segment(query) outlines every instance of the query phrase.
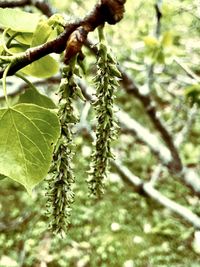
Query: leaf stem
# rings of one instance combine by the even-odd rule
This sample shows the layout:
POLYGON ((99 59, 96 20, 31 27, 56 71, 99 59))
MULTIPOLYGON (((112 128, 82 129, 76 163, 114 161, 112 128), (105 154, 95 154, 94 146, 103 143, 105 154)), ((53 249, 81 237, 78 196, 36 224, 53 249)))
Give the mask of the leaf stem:
POLYGON ((14 55, 7 47, 7 45, 5 39, 7 33, 9 29, 8 27, 7 29, 5 29, 2 35, 2 44, 5 51, 10 55, 14 55))
POLYGON ((30 88, 37 90, 35 86, 25 77, 19 73, 15 73, 15 77, 16 76, 21 79, 26 83, 28 83, 26 84, 30 86, 28 87, 32 87, 30 88))
POLYGON ((9 107, 8 96, 7 95, 6 82, 6 78, 9 70, 11 66, 11 62, 10 65, 9 63, 5 69, 4 73, 3 74, 2 80, 3 90, 6 102, 8 107, 9 107))
POLYGON ((105 41, 104 30, 104 24, 103 24, 99 26, 98 29, 98 34, 99 40, 100 42, 104 42, 105 41))

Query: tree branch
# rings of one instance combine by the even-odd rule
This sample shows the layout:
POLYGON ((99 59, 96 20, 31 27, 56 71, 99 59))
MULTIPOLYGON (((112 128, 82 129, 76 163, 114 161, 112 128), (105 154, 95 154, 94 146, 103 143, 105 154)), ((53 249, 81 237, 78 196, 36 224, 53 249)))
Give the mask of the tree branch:
POLYGON ((135 187, 137 192, 141 191, 146 195, 153 199, 160 204, 165 207, 172 211, 176 214, 183 218, 188 222, 194 226, 195 228, 200 229, 200 218, 194 213, 187 208, 171 200, 163 195, 157 190, 152 186, 151 182, 147 183, 143 183, 141 179, 130 172, 127 168, 123 166, 118 162, 112 160, 112 164, 116 169, 117 171, 125 181, 127 181, 135 187))
POLYGON ((20 7, 24 7, 28 5, 31 5, 36 7, 37 8, 44 14, 48 17, 52 16, 54 13, 47 1, 41 0, 19 0, 15 1, 1 1, 0 3, 0 7, 3 8, 9 8, 20 7))
MULTIPOLYGON (((67 24, 63 33, 59 35, 56 39, 36 47, 28 49, 27 51, 21 54, 14 60, 12 65, 9 70, 8 75, 12 75, 24 67, 41 58, 51 53, 59 53, 59 54, 65 50, 67 43, 67 50, 65 54, 65 60, 68 64, 69 59, 81 50, 82 45, 86 40, 88 33, 95 30, 99 26, 107 22, 110 24, 115 24, 120 21, 123 17, 125 0, 101 0, 100 3, 97 3, 92 11, 83 19, 73 23, 67 24)), ((0 70, 0 78, 2 78, 4 70, 0 70)), ((8 57, 11 59, 13 57, 8 57)))
MULTIPOLYGON (((161 120, 157 115, 156 107, 154 102, 150 95, 142 93, 141 91, 134 82, 131 77, 127 73, 121 66, 118 66, 119 71, 120 71, 122 76, 121 83, 123 88, 128 94, 132 95, 138 99, 142 104, 146 112, 153 124, 156 129, 159 132, 171 153, 173 159, 170 163, 170 169, 174 171, 174 173, 183 171, 182 170, 182 163, 178 152, 173 140, 173 138, 162 121, 161 120)), ((92 43, 88 41, 84 44, 96 55, 97 51, 96 47, 91 44, 92 43)))
POLYGON ((155 128, 158 130, 171 153, 173 158, 170 168, 174 170, 174 172, 180 172, 182 169, 182 163, 177 150, 173 141, 173 139, 166 127, 161 120, 157 115, 157 113, 155 105, 149 94, 144 95, 134 83, 129 75, 121 68, 120 69, 120 70, 122 74, 122 82, 124 90, 129 94, 134 96, 141 101, 145 110, 152 122, 155 128))
POLYGON ((25 0, 9 1, 5 1, 7 0, 3 1, 3 0, 0 2, 0 7, 3 8, 10 8, 19 7, 23 7, 27 5, 32 5, 31 0, 25 0))
MULTIPOLYGON (((135 175, 127 168, 123 166, 122 166, 120 162, 115 160, 111 160, 112 165, 117 171, 125 182, 130 184, 130 185, 134 186, 136 192, 150 197, 163 206, 167 208, 184 219, 195 227, 195 228, 200 229, 200 218, 194 213, 187 208, 166 197, 153 187, 152 182, 148 182, 146 183, 142 181, 139 177, 135 175)), ((95 138, 93 133, 89 131, 88 134, 94 141, 94 137, 95 138)), ((84 131, 85 130, 89 129, 89 127, 84 127, 84 131)))
MULTIPOLYGON (((188 168, 181 166, 175 173, 174 166, 174 159, 172 155, 171 151, 168 146, 164 146, 156 135, 151 133, 149 130, 137 122, 126 113, 121 110, 116 113, 116 115, 120 123, 127 131, 131 133, 135 136, 141 141, 149 147, 153 154, 157 156, 160 160, 162 164, 168 168, 169 172, 176 176, 186 185, 197 195, 200 196, 200 182, 199 175, 195 171, 188 168)), ((81 83, 80 86, 86 99, 89 101, 93 100, 92 96, 88 92, 89 86, 87 86, 83 83, 81 83)))

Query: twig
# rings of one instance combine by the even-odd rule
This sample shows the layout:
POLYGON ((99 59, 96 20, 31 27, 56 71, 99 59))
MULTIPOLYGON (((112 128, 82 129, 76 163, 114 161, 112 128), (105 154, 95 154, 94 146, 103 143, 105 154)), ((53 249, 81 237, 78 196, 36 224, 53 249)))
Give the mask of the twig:
MULTIPOLYGON (((153 153, 159 158, 162 164, 168 168, 169 172, 176 176, 186 185, 197 195, 200 196, 200 182, 199 175, 194 171, 182 166, 175 172, 174 169, 174 159, 169 148, 169 147, 164 146, 156 135, 151 133, 148 129, 143 126, 130 117, 127 113, 121 110, 116 113, 117 117, 122 126, 129 132, 131 133, 150 148, 153 153)), ((84 95, 87 100, 91 101, 92 97, 88 92, 88 88, 85 84, 81 83, 80 86, 84 95)))
MULTIPOLYGON (((10 77, 7 83, 8 91, 8 97, 14 97, 18 95, 24 91, 24 90, 28 88, 28 85, 22 81, 18 79, 17 79, 13 76, 11 77, 10 77), (12 86, 14 89, 15 90, 11 90, 12 86)), ((61 77, 59 76, 55 76, 44 80, 36 79, 28 79, 36 86, 54 84, 59 84, 61 79, 61 77)), ((3 98, 5 98, 3 94, 0 94, 0 101, 5 99, 3 98)))
POLYGON ((176 147, 180 147, 181 145, 186 139, 188 135, 191 130, 193 123, 195 120, 198 110, 196 105, 195 105, 190 109, 188 111, 188 116, 187 120, 184 124, 184 126, 182 130, 178 133, 175 139, 175 143, 176 147))
POLYGON ((144 95, 134 83, 129 75, 121 68, 120 69, 120 70, 122 74, 122 84, 125 91, 129 94, 134 96, 140 100, 145 110, 152 122, 155 128, 161 135, 165 143, 170 151, 173 158, 170 168, 174 169, 174 173, 179 172, 182 170, 182 163, 178 152, 173 141, 173 138, 167 129, 167 128, 158 116, 157 113, 156 107, 154 102, 149 94, 144 95))
POLYGON ((0 232, 4 232, 11 231, 15 230, 27 224, 28 224, 28 222, 36 216, 36 213, 34 212, 32 213, 27 213, 22 216, 21 217, 16 219, 16 220, 11 221, 10 223, 5 225, 5 224, 2 223, 0 226, 0 232))
POLYGON ((16 1, 0 1, 0 7, 3 8, 9 8, 20 7, 24 7, 28 5, 32 6, 31 5, 36 7, 37 8, 44 14, 48 17, 52 16, 55 12, 52 9, 50 5, 49 5, 47 0, 18 0, 16 1))
MULTIPOLYGON (((194 226, 195 228, 200 229, 200 218, 194 213, 187 208, 173 201, 166 197, 153 187, 153 182, 151 181, 147 183, 143 182, 139 177, 135 175, 127 168, 123 166, 122 165, 120 161, 112 159, 111 162, 112 165, 117 171, 125 182, 130 184, 134 187, 136 192, 146 195, 157 201, 158 203, 172 211, 176 214, 183 218, 188 222, 194 226)), ((90 127, 86 127, 84 126, 83 130, 88 130, 88 134, 91 139, 94 140, 95 136, 93 132, 91 132, 90 127)), ((156 177, 160 172, 160 166, 157 170, 157 172, 156 177)), ((85 114, 84 120, 86 120, 88 113, 87 111, 85 114)), ((83 91, 87 90, 84 86, 83 91)), ((91 100, 91 96, 90 99, 88 100, 91 100)), ((87 110, 88 112, 88 107, 87 110)))
MULTIPOLYGON (((121 176, 124 181, 134 186, 136 192, 146 195, 157 201, 158 203, 172 211, 176 214, 183 218, 188 222, 194 226, 195 228, 200 229, 200 218, 194 213, 187 208, 171 200, 163 195, 157 190, 153 187, 151 182, 145 183, 137 176, 132 173, 129 169, 123 166, 122 166, 120 162, 115 160, 111 160, 112 165, 117 171, 121 176)), ((94 139, 94 135, 90 132, 88 132, 90 138, 94 139)))
POLYGON ((121 165, 121 163, 112 160, 112 164, 116 169, 123 179, 124 179, 130 183, 135 187, 137 192, 139 191, 142 192, 163 206, 174 212, 176 214, 183 218, 188 222, 194 226, 195 228, 200 229, 200 218, 194 213, 187 208, 173 201, 166 197, 157 190, 151 185, 153 184, 149 182, 147 183, 143 183, 141 179, 130 172, 129 169, 121 165))
POLYGON ((1 1, 0 2, 0 7, 3 8, 10 8, 19 7, 23 7, 27 5, 31 5, 31 0, 25 0, 9 1, 5 1, 7 0, 3 1, 3 0, 1 1))
POLYGON ((162 6, 162 2, 164 1, 160 0, 157 0, 155 5, 156 17, 157 21, 156 25, 156 29, 155 34, 158 39, 160 36, 161 26, 162 12, 161 13, 162 6))
MULTIPOLYGON (((161 30, 161 26, 162 12, 161 13, 162 0, 156 0, 155 6, 156 19, 155 36, 158 40, 159 39, 161 30)), ((148 82, 148 89, 151 90, 154 82, 154 72, 155 64, 153 61, 148 67, 148 72, 147 76, 148 82)))
MULTIPOLYGON (((172 172, 172 169, 174 173, 181 172, 182 170, 182 163, 178 152, 176 147, 175 146, 172 135, 170 133, 167 128, 159 117, 158 118, 156 107, 154 102, 150 95, 148 94, 143 93, 135 83, 128 73, 124 70, 124 68, 119 65, 118 68, 122 75, 121 83, 123 88, 128 94, 132 95, 138 99, 142 104, 146 112, 153 124, 155 128, 160 134, 167 147, 170 151, 173 159, 171 162, 169 167, 172 172)), ((85 42, 86 47, 88 47, 95 55, 97 52, 97 50, 95 46, 91 44, 89 41, 85 42)))
POLYGON ((184 70, 187 75, 198 83, 200 83, 200 77, 195 74, 186 64, 182 62, 176 57, 174 57, 174 61, 184 70))
POLYGON ((125 112, 121 110, 116 113, 116 114, 119 121, 123 128, 124 128, 128 131, 134 135, 151 149, 152 152, 160 159, 163 164, 169 168, 171 167, 171 163, 173 160, 170 153, 169 149, 164 146, 156 136, 156 135, 151 133, 148 129, 144 127, 132 118, 125 112))
MULTIPOLYGON (((69 59, 74 56, 81 51, 81 48, 84 42, 86 41, 88 33, 95 30, 98 26, 102 25, 106 22, 113 25, 119 22, 123 17, 125 0, 102 0, 97 3, 91 12, 83 19, 73 23, 67 24, 63 33, 61 34, 55 39, 44 44, 31 48, 27 49, 26 52, 22 53, 16 57, 6 57, 12 61, 12 65, 7 75, 12 75, 16 72, 35 61, 51 53, 56 53, 60 54, 62 52, 66 49, 65 56, 65 63, 68 63, 69 59)), ((4 70, 0 70, 0 78, 2 78, 4 70)))
POLYGON ((163 166, 160 164, 158 164, 155 168, 155 169, 152 175, 149 184, 150 182, 152 186, 156 186, 155 185, 158 180, 162 170, 163 166))

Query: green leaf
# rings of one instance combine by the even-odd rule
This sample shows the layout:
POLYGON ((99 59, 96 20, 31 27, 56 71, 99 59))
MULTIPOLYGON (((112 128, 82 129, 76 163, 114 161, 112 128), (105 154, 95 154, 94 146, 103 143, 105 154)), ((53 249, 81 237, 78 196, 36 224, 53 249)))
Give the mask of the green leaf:
POLYGON ((41 19, 38 24, 36 30, 33 35, 32 43, 32 47, 40 45, 46 42, 52 31, 53 31, 51 27, 48 23, 48 20, 44 19, 41 19))
POLYGON ((47 40, 47 42, 51 41, 57 38, 58 34, 57 30, 55 27, 51 32, 47 40))
POLYGON ((0 173, 22 184, 30 194, 34 186, 44 179, 48 172, 51 162, 54 144, 56 143, 60 133, 60 128, 59 121, 55 113, 47 109, 31 104, 19 104, 11 108, 6 108, 0 109, 0 173))
POLYGON ((162 47, 167 47, 172 46, 173 42, 173 36, 171 32, 165 32, 162 37, 161 44, 164 46, 162 47))
POLYGON ((0 175, 0 181, 6 178, 6 176, 1 174, 0 175))
POLYGON ((185 94, 186 96, 190 96, 194 94, 195 95, 200 95, 200 84, 194 84, 187 86, 185 89, 185 94))
POLYGON ((190 85, 186 87, 184 92, 186 99, 190 100, 193 103, 191 104, 197 103, 199 107, 200 105, 200 85, 198 84, 192 84, 194 85, 190 85))
POLYGON ((145 36, 143 39, 144 42, 147 47, 149 47, 154 48, 159 46, 159 42, 155 37, 151 36, 145 36))
MULTIPOLYGON (((22 32, 18 32, 18 33, 14 38, 14 39, 22 44, 24 44, 30 46, 32 42, 33 34, 33 33, 22 32)), ((17 31, 9 30, 8 32, 10 36, 13 36, 16 32, 17 31)))
POLYGON ((40 93, 35 89, 33 88, 29 88, 21 95, 20 95, 18 103, 30 103, 46 108, 50 109, 54 109, 57 108, 54 102, 48 97, 47 96, 40 93))
POLYGON ((59 68, 59 65, 55 59, 48 55, 38 60, 27 66, 21 70, 22 72, 28 75, 34 76, 40 78, 46 78, 50 77, 54 75, 58 72, 59 68))
POLYGON ((15 31, 20 32, 34 32, 39 21, 40 17, 40 15, 35 13, 34 14, 32 13, 25 12, 21 10, 13 8, 0 8, 0 27, 4 28, 9 28, 15 31))

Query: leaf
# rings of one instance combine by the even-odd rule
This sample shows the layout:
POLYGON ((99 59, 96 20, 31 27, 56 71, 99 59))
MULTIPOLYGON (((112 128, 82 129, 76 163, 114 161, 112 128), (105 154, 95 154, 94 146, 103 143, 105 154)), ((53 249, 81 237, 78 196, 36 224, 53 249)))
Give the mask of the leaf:
POLYGON ((192 84, 194 85, 190 85, 186 87, 184 93, 187 99, 188 99, 193 103, 191 104, 197 103, 199 107, 200 105, 200 85, 198 84, 192 84))
POLYGON ((48 97, 47 96, 40 93, 35 89, 33 88, 29 88, 21 95, 20 95, 18 103, 30 103, 46 108, 50 109, 54 109, 57 108, 54 102, 48 97))
POLYGON ((51 32, 47 40, 47 42, 51 41, 57 38, 58 34, 57 30, 55 27, 51 32))
POLYGON ((147 36, 143 38, 143 40, 146 46, 149 47, 153 48, 158 46, 159 44, 159 42, 155 37, 151 36, 147 36))
POLYGON ((19 104, 11 108, 6 108, 0 109, 0 173, 22 184, 30 194, 34 186, 40 182, 46 176, 50 166, 52 157, 53 148, 60 134, 60 130, 59 121, 55 113, 47 109, 31 104, 19 104))
POLYGON ((1 174, 0 175, 0 181, 6 178, 6 176, 1 174))
POLYGON ((25 47, 21 45, 17 44, 16 45, 10 48, 9 47, 9 51, 10 51, 14 54, 25 52, 27 48, 25 45, 25 47))
POLYGON ((48 55, 36 61, 22 69, 20 70, 24 73, 28 75, 34 76, 40 78, 46 78, 50 77, 54 75, 58 72, 59 68, 59 65, 55 59, 48 55))
POLYGON ((0 27, 4 28, 9 28, 15 31, 20 32, 34 32, 39 21, 40 17, 40 15, 35 13, 33 14, 34 13, 25 12, 21 10, 13 8, 0 8, 0 27))
MULTIPOLYGON (((14 39, 22 44, 24 44, 30 46, 32 42, 33 34, 34 33, 24 32, 18 32, 18 33, 14 38, 14 39)), ((17 31, 9 30, 8 32, 10 36, 13 36, 16 32, 17 31)))
POLYGON ((171 32, 165 32, 162 37, 161 43, 163 46, 164 47, 168 47, 172 46, 173 42, 173 36, 171 32))
POLYGON ((200 93, 200 84, 194 84, 187 86, 185 89, 185 95, 188 96, 195 94, 193 95, 199 95, 200 93))
POLYGON ((33 35, 32 43, 31 45, 32 47, 37 46, 46 42, 52 31, 53 31, 51 27, 48 23, 48 20, 44 19, 41 19, 38 24, 36 29, 33 35))

